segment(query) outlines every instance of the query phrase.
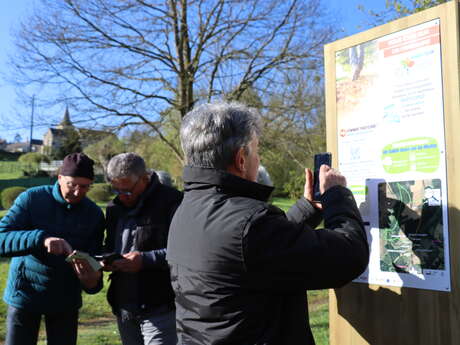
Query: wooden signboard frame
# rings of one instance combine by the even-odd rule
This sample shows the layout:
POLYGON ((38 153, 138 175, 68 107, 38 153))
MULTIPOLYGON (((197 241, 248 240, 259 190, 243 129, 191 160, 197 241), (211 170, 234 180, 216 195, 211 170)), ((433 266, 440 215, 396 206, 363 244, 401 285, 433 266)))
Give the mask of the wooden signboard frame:
POLYGON ((436 19, 440 19, 442 66, 442 74, 446 153, 449 238, 450 249, 451 291, 445 292, 403 287, 393 287, 360 283, 352 283, 340 289, 331 290, 329 295, 330 315, 330 345, 359 345, 363 344, 380 345, 444 345, 460 343, 460 292, 459 287, 460 235, 460 164, 460 111, 459 58, 459 1, 452 1, 332 43, 325 46, 326 98, 327 146, 334 158, 333 165, 337 168, 338 158, 338 137, 336 91, 336 52, 423 23, 436 19))

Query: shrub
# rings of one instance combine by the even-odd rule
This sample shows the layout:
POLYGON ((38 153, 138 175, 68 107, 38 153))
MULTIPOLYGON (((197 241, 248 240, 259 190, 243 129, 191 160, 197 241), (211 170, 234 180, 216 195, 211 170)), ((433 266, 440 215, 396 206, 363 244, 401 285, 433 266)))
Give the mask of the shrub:
POLYGON ((296 171, 290 171, 289 173, 289 177, 288 181, 284 184, 283 188, 285 193, 287 193, 288 197, 295 200, 299 198, 303 195, 304 190, 305 178, 305 174, 299 173, 296 171))
POLYGON ((48 174, 48 172, 40 170, 32 170, 24 169, 23 172, 23 176, 28 177, 47 177, 51 176, 48 174))
POLYGON ((50 161, 49 157, 37 152, 30 152, 24 154, 19 157, 18 161, 22 163, 33 164, 38 164, 42 162, 50 163, 50 161))
POLYGON ((97 183, 92 185, 92 187, 88 193, 87 196, 95 202, 105 202, 110 201, 113 197, 111 190, 110 185, 105 183, 97 183))
POLYGON ((47 173, 40 171, 40 163, 43 162, 49 163, 50 161, 48 157, 44 155, 37 152, 30 152, 20 156, 18 160, 22 165, 23 175, 27 177, 40 177, 47 176, 47 173))
POLYGON ((4 209, 9 209, 13 204, 15 200, 19 194, 26 190, 26 188, 24 187, 14 186, 16 187, 9 187, 3 190, 1 194, 1 199, 2 205, 4 209))

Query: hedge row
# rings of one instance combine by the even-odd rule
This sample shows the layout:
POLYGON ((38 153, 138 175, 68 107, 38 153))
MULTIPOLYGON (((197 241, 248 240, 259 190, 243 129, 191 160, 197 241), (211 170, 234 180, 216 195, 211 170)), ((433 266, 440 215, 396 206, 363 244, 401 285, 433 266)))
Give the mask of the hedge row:
POLYGON ((9 209, 13 204, 18 195, 27 189, 25 187, 15 186, 14 187, 10 187, 3 190, 1 194, 1 204, 4 209, 9 209))

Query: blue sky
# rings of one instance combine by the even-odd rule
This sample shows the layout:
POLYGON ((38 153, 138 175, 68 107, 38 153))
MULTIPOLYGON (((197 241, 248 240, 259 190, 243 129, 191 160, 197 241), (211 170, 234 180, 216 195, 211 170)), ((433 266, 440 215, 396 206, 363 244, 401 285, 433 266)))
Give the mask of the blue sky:
MULTIPOLYGON (((367 9, 376 11, 384 9, 386 0, 323 0, 328 7, 336 14, 340 27, 343 31, 343 36, 347 36, 362 31, 366 26, 366 17, 362 12, 358 10, 358 5, 363 4, 367 9)), ((12 38, 10 34, 11 29, 15 27, 21 19, 25 18, 36 0, 18 0, 10 1, 2 0, 0 4, 0 74, 5 73, 8 69, 6 61, 8 53, 12 53, 13 45, 12 38)), ((19 133, 24 141, 29 139, 30 131, 26 120, 24 125, 15 126, 10 130, 6 130, 4 122, 8 122, 8 118, 17 118, 18 114, 25 119, 29 119, 31 114, 31 109, 18 105, 15 100, 15 90, 0 78, 0 138, 12 141, 16 133, 19 133)), ((33 138, 41 140, 47 128, 34 128, 33 138)), ((64 104, 61 111, 63 115, 64 110, 64 104)))
MULTIPOLYGON (((31 2, 27 0, 15 0, 14 2, 6 1, 0 1, 0 74, 4 73, 7 69, 6 58, 9 51, 11 51, 12 45, 12 41, 10 35, 10 29, 14 23, 20 19, 27 11, 27 4, 31 2)), ((12 107, 14 104, 15 94, 14 89, 9 86, 0 78, 0 121, 5 121, 12 113, 12 107)), ((0 123, 0 138, 10 140, 14 137, 14 134, 7 133, 3 128, 4 123, 0 123)))

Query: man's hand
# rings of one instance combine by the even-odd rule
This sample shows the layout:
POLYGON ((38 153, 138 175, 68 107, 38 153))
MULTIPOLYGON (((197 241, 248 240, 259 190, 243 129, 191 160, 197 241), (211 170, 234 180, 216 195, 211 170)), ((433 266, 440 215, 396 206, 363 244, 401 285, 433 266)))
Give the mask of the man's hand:
POLYGON ((334 186, 339 185, 346 187, 346 180, 344 176, 338 171, 326 165, 321 165, 319 173, 319 185, 320 193, 323 194, 330 188, 334 186))
POLYGON ((314 194, 313 177, 313 173, 310 169, 306 168, 305 171, 305 176, 304 195, 305 199, 307 199, 313 206, 319 210, 321 210, 322 206, 320 202, 316 201, 314 201, 314 194))
POLYGON ((115 271, 115 269, 113 265, 112 264, 114 263, 108 264, 107 264, 102 261, 100 261, 100 263, 102 266, 102 270, 106 272, 111 272, 115 271))
POLYGON ((124 254, 123 255, 124 259, 122 259, 114 260, 110 266, 115 271, 129 272, 133 273, 138 272, 141 270, 142 266, 142 256, 140 252, 136 251, 128 253, 124 254))
POLYGON ((74 259, 71 263, 72 266, 82 284, 85 288, 90 289, 96 287, 101 277, 102 273, 101 271, 95 271, 86 260, 78 259, 74 259))
POLYGON ((305 176, 304 195, 305 199, 310 200, 308 201, 313 201, 313 174, 311 170, 307 168, 305 170, 305 176))
POLYGON ((71 254, 73 250, 69 243, 63 239, 62 238, 54 237, 47 237, 44 241, 44 246, 47 250, 48 253, 56 255, 66 255, 66 256, 71 254))
POLYGON ((99 261, 99 262, 102 266, 102 270, 107 272, 111 272, 116 271, 116 269, 113 265, 113 262, 112 262, 109 264, 103 261, 99 261))

